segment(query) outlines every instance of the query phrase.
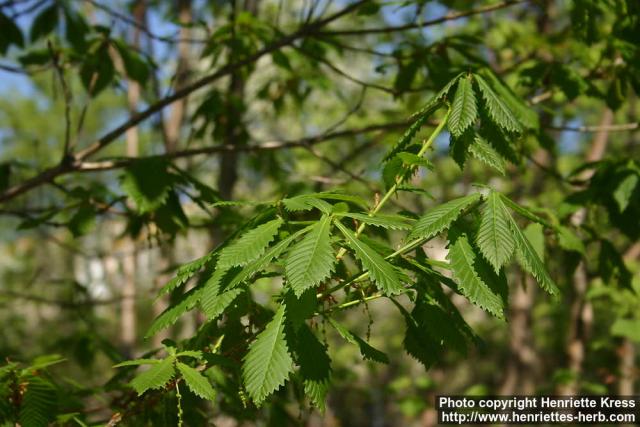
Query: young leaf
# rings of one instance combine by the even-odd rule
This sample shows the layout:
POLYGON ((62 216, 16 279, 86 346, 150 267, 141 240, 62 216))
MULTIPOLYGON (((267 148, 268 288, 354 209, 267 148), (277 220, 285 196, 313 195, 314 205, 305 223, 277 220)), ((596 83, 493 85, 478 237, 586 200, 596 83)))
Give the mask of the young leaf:
POLYGON ((388 262, 378 253, 363 242, 357 239, 354 233, 348 229, 337 220, 336 225, 346 238, 358 258, 362 263, 363 269, 369 273, 380 290, 387 295, 397 294, 403 291, 403 287, 395 267, 388 262))
POLYGON ((279 229, 283 222, 281 218, 276 218, 253 229, 245 233, 238 239, 221 250, 216 267, 216 268, 225 269, 232 266, 243 266, 256 259, 263 253, 269 244, 275 237, 279 229))
POLYGON ((262 256, 246 265, 238 274, 233 277, 228 285, 227 284, 226 290, 232 289, 252 278, 255 275, 266 268, 271 262, 275 258, 282 254, 293 241, 302 234, 308 231, 311 226, 310 226, 293 233, 293 234, 277 243, 266 251, 262 256))
POLYGON ((139 396, 141 395, 150 389, 158 389, 164 387, 173 377, 175 373, 174 363, 176 359, 173 357, 168 357, 157 364, 154 364, 151 368, 135 377, 129 384, 135 389, 139 396))
POLYGON ((215 391, 209 382, 209 380, 197 370, 181 362, 177 362, 177 367, 190 390, 195 394, 200 397, 211 401, 215 400, 215 391))
POLYGON ((351 218, 369 225, 385 228, 387 229, 402 230, 410 229, 411 225, 407 222, 411 219, 400 215, 388 214, 376 214, 372 216, 366 214, 345 212, 338 214, 339 216, 351 218))
POLYGON ((469 195, 447 202, 432 209, 425 215, 420 218, 415 225, 409 236, 410 241, 418 238, 423 239, 431 238, 450 226, 459 216, 462 211, 481 198, 480 193, 474 193, 469 195))
POLYGON ((483 209, 476 241, 481 253, 489 262, 493 267, 497 274, 501 268, 509 259, 513 253, 515 246, 515 241, 510 231, 508 219, 506 216, 507 211, 498 193, 491 191, 488 196, 483 209))
POLYGON ((476 101, 474 91, 471 82, 469 78, 459 78, 456 92, 452 107, 452 111, 448 121, 448 125, 451 133, 457 137, 461 136, 468 127, 471 126, 476 119, 477 113, 476 101))
POLYGON ((298 243, 290 248, 288 256, 285 263, 286 275, 293 290, 297 297, 301 296, 305 290, 316 286, 329 276, 336 260, 331 246, 330 239, 331 218, 327 215, 323 215, 323 217, 316 223, 305 237, 298 243))
POLYGON ((59 15, 57 2, 54 2, 52 5, 44 9, 33 21, 30 32, 30 40, 33 42, 40 38, 49 34, 54 30, 58 23, 58 15, 59 15))
POLYGON ((52 416, 55 412, 58 397, 54 386, 49 382, 38 376, 30 375, 26 377, 26 389, 21 397, 21 402, 19 416, 19 425, 26 427, 44 427, 49 425, 52 420, 52 416))
POLYGON ((497 170, 500 174, 504 175, 506 166, 503 158, 485 139, 478 135, 476 135, 473 141, 468 148, 469 152, 477 159, 483 162, 489 166, 497 170))
POLYGON ((523 269, 533 275, 542 288, 552 295, 559 293, 557 286, 549 275, 542 261, 531 243, 522 232, 517 224, 505 209, 510 228, 516 244, 517 254, 517 258, 523 269))
POLYGON ((244 359, 242 370, 244 384, 250 396, 258 406, 273 392, 284 384, 293 368, 293 361, 290 356, 284 334, 285 318, 285 306, 281 305, 270 322, 251 344, 248 352, 244 359))
POLYGON ((503 307, 503 303, 499 295, 496 294, 491 287, 480 278, 474 267, 476 259, 476 255, 468 240, 466 234, 461 234, 455 241, 450 243, 449 250, 447 257, 450 263, 456 281, 462 294, 466 297, 473 303, 484 309, 498 318, 504 318, 503 307))
POLYGON ((485 101, 486 108, 490 116, 497 125, 510 132, 522 132, 522 127, 516 116, 514 114, 505 103, 493 90, 483 78, 476 74, 474 76, 480 90, 485 101))

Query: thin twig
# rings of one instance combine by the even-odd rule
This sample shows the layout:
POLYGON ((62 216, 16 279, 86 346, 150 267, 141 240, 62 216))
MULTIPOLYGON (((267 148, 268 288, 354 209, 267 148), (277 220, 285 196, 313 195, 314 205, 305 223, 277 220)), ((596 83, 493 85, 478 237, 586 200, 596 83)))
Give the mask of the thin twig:
POLYGON ((326 25, 356 10, 369 0, 360 0, 327 17, 302 28, 295 32, 281 38, 260 50, 236 62, 227 64, 216 71, 187 85, 168 96, 151 105, 146 109, 133 115, 121 125, 109 132, 89 146, 74 155, 73 162, 64 162, 43 171, 39 174, 7 189, 0 196, 0 203, 5 202, 33 189, 62 175, 80 169, 83 161, 89 157, 115 141, 129 129, 137 125, 160 111, 166 107, 196 91, 234 72, 243 67, 253 63, 263 56, 289 45, 301 38, 306 37, 318 31, 326 25))
POLYGON ((413 23, 397 26, 384 27, 352 30, 340 30, 322 31, 317 34, 324 36, 351 36, 375 34, 384 34, 422 28, 439 24, 449 21, 455 20, 479 14, 491 12, 529 1, 530 0, 511 0, 463 12, 451 13, 442 17, 417 23, 413 23))

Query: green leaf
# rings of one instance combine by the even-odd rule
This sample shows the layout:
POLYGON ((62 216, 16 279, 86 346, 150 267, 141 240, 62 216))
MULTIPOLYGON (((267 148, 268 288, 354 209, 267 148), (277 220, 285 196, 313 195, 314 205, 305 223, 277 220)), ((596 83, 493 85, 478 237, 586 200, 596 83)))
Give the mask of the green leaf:
POLYGON ((145 335, 145 338, 151 337, 161 330, 172 325, 185 313, 194 308, 202 296, 203 292, 203 288, 194 288, 184 294, 181 300, 176 305, 169 307, 158 316, 154 321, 145 335))
POLYGON ((149 365, 158 364, 162 361, 161 360, 155 359, 133 359, 135 360, 130 360, 119 363, 115 365, 113 365, 113 368, 116 368, 132 366, 149 365))
POLYGON ((44 9, 33 21, 30 33, 30 39, 32 42, 52 32, 58 23, 58 6, 56 1, 52 5, 44 9))
POLYGON ((509 213, 506 212, 512 234, 516 243, 516 248, 517 258, 521 266, 528 272, 534 276, 538 283, 544 290, 553 295, 559 293, 557 286, 549 275, 535 248, 520 229, 509 213))
POLYGON ((19 414, 19 425, 25 427, 47 427, 52 420, 56 410, 57 400, 58 396, 54 387, 51 383, 38 376, 33 375, 29 375, 24 378, 26 387, 22 396, 19 414))
POLYGON ((297 339, 296 352, 298 356, 298 362, 300 366, 300 373, 303 379, 305 393, 314 405, 324 412, 326 397, 329 388, 331 377, 331 360, 328 355, 326 346, 322 344, 308 326, 304 325, 300 329, 297 335, 297 339))
POLYGON ((243 267, 241 271, 231 279, 230 283, 227 285, 226 290, 230 290, 251 279, 256 274, 268 267, 273 259, 281 255, 296 238, 308 231, 311 226, 310 226, 293 233, 293 234, 277 243, 266 251, 262 256, 243 267))
POLYGON ((128 77, 142 85, 145 84, 149 77, 149 66, 137 52, 119 40, 114 40, 113 42, 121 58, 126 73, 128 77))
POLYGON ((378 253, 362 241, 356 238, 355 234, 338 221, 336 221, 336 225, 346 238, 349 244, 362 264, 364 270, 368 272, 379 289, 386 295, 392 295, 400 293, 404 290, 399 276, 394 266, 388 262, 378 253))
POLYGON ((499 318, 504 318, 503 307, 503 303, 499 295, 497 295, 491 287, 480 278, 474 267, 477 257, 465 234, 461 234, 455 241, 450 243, 447 258, 450 262, 455 281, 459 286, 461 293, 473 303, 499 318))
POLYGON ((403 151, 396 155, 405 165, 412 166, 421 166, 427 169, 432 170, 434 169, 434 165, 426 158, 413 153, 403 151))
POLYGON ((318 194, 309 194, 307 195, 301 195, 290 198, 283 199, 282 202, 287 210, 293 212, 310 210, 315 208, 326 214, 330 213, 332 209, 332 205, 318 197, 318 194))
POLYGON ((121 186, 125 193, 134 200, 140 212, 143 213, 153 211, 157 209, 167 200, 170 191, 174 182, 173 176, 167 172, 167 162, 160 158, 150 158, 137 160, 128 167, 121 178, 121 186))
POLYGON ((399 230, 406 230, 411 228, 411 224, 409 224, 410 218, 399 215, 391 214, 382 214, 378 213, 372 216, 366 214, 345 212, 338 214, 338 216, 351 218, 369 225, 390 229, 399 230))
POLYGON ((159 292, 158 297, 171 292, 188 281, 192 277, 208 262, 210 261, 213 255, 213 251, 202 257, 187 263, 180 266, 176 272, 176 276, 163 286, 159 292))
POLYGON ((348 342, 358 346, 364 359, 375 361, 380 363, 389 364, 389 357, 383 352, 373 347, 357 335, 336 321, 332 318, 329 318, 329 321, 339 334, 348 342))
POLYGON ((478 135, 476 135, 473 141, 468 148, 469 152, 477 159, 498 171, 500 174, 504 175, 506 166, 504 159, 485 139, 478 135))
POLYGON ((159 363, 154 365, 134 378, 129 384, 135 389, 139 396, 141 395, 150 389, 158 389, 162 388, 172 379, 175 374, 175 369, 174 367, 175 357, 167 357, 159 363))
POLYGON ((80 70, 80 77, 83 85, 90 96, 96 96, 103 90, 113 81, 115 74, 115 68, 109 52, 109 45, 103 42, 103 45, 92 54, 86 56, 80 70))
POLYGON ((611 327, 611 334, 614 336, 624 337, 636 342, 640 342, 640 319, 617 319, 611 327))
POLYGON ((201 300, 201 306, 209 321, 213 321, 214 320, 224 313, 225 310, 234 302, 237 297, 246 290, 243 288, 230 289, 219 294, 213 295, 209 294, 205 291, 201 300))
POLYGON ((11 44, 22 47, 24 45, 24 41, 22 33, 20 29, 16 24, 13 19, 9 18, 0 11, 0 55, 4 55, 8 49, 11 44))
POLYGON ((638 183, 639 179, 639 174, 630 174, 623 179, 617 186, 613 192, 613 196, 618 206, 621 213, 625 211, 629 204, 631 200, 632 195, 638 183))
POLYGON ((522 126, 514 114, 505 103, 493 90, 485 80, 480 75, 474 75, 476 81, 484 99, 486 108, 490 116, 497 125, 509 132, 522 132, 522 126))
POLYGON ((216 267, 222 269, 226 269, 232 266, 243 266, 256 259, 263 254, 267 247, 272 242, 283 222, 282 218, 276 218, 253 229, 245 233, 238 239, 221 250, 216 267))
POLYGON ((415 225, 409 236, 409 240, 418 239, 428 239, 438 234, 447 228, 458 218, 462 211, 474 203, 480 200, 481 196, 478 192, 456 199, 450 201, 433 208, 425 215, 420 218, 415 225))
POLYGON ((420 129, 422 128, 430 116, 433 113, 442 106, 442 102, 434 98, 420 111, 413 117, 417 117, 394 146, 383 158, 383 163, 395 157, 397 153, 404 151, 411 143, 420 129))
POLYGON ((69 221, 68 227, 74 237, 78 237, 88 233, 95 225, 96 215, 96 210, 90 203, 83 203, 69 221))
POLYGON ((515 248, 515 241, 509 228, 509 222, 506 215, 507 211, 498 193, 491 191, 488 196, 482 211, 481 220, 476 240, 481 253, 490 263, 493 267, 497 274, 501 268, 510 258, 515 248))
POLYGON ((285 305, 280 305, 273 318, 265 328, 249 346, 249 350, 244 359, 242 369, 243 381, 249 395, 258 406, 272 393, 284 384, 293 368, 293 361, 290 356, 284 334, 285 318, 285 305))
POLYGON ((510 110, 514 113, 521 124, 530 129, 535 129, 539 128, 539 121, 537 113, 524 103, 521 98, 516 95, 495 76, 493 72, 488 71, 483 73, 483 75, 499 97, 503 100, 510 110))
POLYGON ((314 225, 308 233, 301 241, 290 248, 285 263, 286 275, 293 290, 297 297, 300 297, 307 289, 315 287, 330 275, 333 269, 336 259, 334 255, 330 240, 331 217, 327 215, 323 215, 321 219, 314 225))
POLYGON ((197 370, 181 362, 177 362, 176 365, 182 377, 189 388, 193 393, 202 398, 207 400, 214 401, 216 394, 208 379, 197 370))
POLYGON ((584 244, 571 228, 562 226, 558 226, 556 230, 557 234, 558 240, 560 247, 568 251, 574 251, 584 255, 585 253, 585 248, 584 244))
POLYGON ((461 136, 467 128, 473 124, 477 117, 477 111, 475 94, 469 77, 459 79, 455 96, 452 106, 452 110, 448 122, 448 126, 451 133, 457 137, 461 136))

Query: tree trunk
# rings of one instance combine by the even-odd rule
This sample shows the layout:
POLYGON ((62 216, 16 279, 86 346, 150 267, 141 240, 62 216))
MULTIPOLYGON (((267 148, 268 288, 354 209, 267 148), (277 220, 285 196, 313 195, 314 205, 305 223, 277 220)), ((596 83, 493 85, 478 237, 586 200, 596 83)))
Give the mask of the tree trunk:
MULTIPOLYGON (((569 330, 566 344, 567 366, 572 375, 572 379, 567 383, 559 386, 557 391, 562 395, 573 395, 579 393, 579 380, 582 374, 587 344, 593 321, 593 309, 591 303, 585 298, 588 286, 588 276, 585 261, 580 261, 574 272, 572 284, 573 290, 573 298, 570 309, 569 330)), ((608 132, 605 128, 613 123, 613 112, 608 108, 604 113, 600 123, 603 129, 596 134, 584 160, 588 162, 598 161, 603 158, 608 142, 608 132)), ((583 208, 576 212, 571 219, 574 226, 580 226, 584 221, 587 210, 583 208)), ((593 174, 593 170, 587 170, 579 176, 580 180, 588 180, 593 174)))

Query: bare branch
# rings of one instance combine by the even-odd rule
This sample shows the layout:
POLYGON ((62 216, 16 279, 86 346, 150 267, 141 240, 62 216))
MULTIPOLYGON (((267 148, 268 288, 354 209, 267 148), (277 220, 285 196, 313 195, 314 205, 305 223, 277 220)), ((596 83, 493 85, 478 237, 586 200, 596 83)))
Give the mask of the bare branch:
POLYGON ((364 29, 350 30, 342 30, 322 31, 317 34, 324 36, 353 36, 375 34, 384 34, 422 28, 443 23, 443 22, 455 20, 471 16, 490 12, 506 8, 515 5, 527 2, 529 0, 511 0, 463 12, 451 13, 439 18, 397 26, 364 29))
POLYGON ((106 134, 91 145, 75 154, 72 158, 67 158, 64 162, 43 171, 39 174, 16 185, 9 188, 0 194, 0 203, 5 202, 45 183, 50 181, 60 175, 81 169, 82 161, 89 157, 113 142, 128 130, 152 116, 171 104, 237 70, 256 61, 263 56, 290 44, 299 39, 318 32, 321 28, 337 19, 354 11, 369 0, 360 0, 325 18, 308 25, 289 35, 284 36, 260 50, 242 59, 224 66, 215 72, 179 89, 171 95, 160 100, 146 109, 133 115, 121 125, 106 134))

